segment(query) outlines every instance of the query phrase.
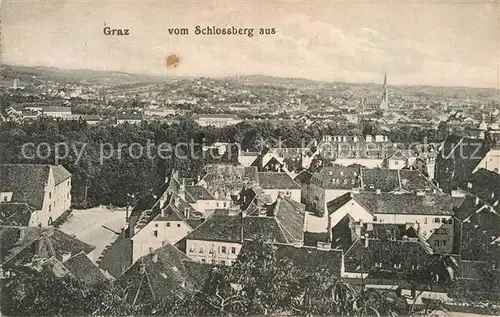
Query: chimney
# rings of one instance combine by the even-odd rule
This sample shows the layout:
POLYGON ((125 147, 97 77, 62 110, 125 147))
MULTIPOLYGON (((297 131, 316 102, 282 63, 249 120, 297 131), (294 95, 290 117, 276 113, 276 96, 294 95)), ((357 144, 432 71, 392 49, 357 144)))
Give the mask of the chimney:
POLYGON ((152 261, 153 263, 157 263, 158 261, 158 255, 159 254, 156 253, 152 254, 152 261))
POLYGON ((140 267, 139 265, 139 270, 140 274, 145 274, 146 272, 144 263, 141 262, 140 267))
POLYGON ((479 197, 476 197, 475 202, 476 206, 478 206, 480 202, 480 201, 479 197))
POLYGON ((189 208, 184 208, 184 216, 185 218, 189 218, 189 208))
POLYGON ((183 200, 185 200, 185 180, 183 180, 181 185, 180 186, 178 193, 177 193, 179 197, 183 200))
POLYGON ((71 252, 63 252, 62 255, 62 261, 63 263, 70 259, 71 257, 71 252))
POLYGON ((367 235, 365 235, 364 240, 364 247, 367 248, 368 248, 369 244, 369 239, 367 235))

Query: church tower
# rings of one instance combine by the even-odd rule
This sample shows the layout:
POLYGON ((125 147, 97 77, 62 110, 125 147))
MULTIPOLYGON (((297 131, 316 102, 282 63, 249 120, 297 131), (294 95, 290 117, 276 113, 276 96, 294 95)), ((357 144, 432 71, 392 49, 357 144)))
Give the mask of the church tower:
POLYGON ((385 74, 384 78, 383 91, 382 95, 382 99, 380 103, 380 109, 386 110, 387 109, 388 109, 389 104, 388 97, 387 78, 387 74, 385 74))

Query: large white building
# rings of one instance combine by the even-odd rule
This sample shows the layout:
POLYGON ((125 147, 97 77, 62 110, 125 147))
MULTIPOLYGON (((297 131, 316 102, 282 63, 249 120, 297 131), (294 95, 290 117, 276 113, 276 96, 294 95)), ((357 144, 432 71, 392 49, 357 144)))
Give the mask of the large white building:
POLYGON ((200 126, 209 126, 222 127, 227 126, 234 125, 242 121, 240 118, 235 115, 223 114, 201 114, 197 116, 196 121, 200 126))
POLYGON ((50 226, 62 213, 71 208, 71 175, 62 165, 26 164, 1 164, 0 169, 0 223, 4 225, 42 226, 50 226))

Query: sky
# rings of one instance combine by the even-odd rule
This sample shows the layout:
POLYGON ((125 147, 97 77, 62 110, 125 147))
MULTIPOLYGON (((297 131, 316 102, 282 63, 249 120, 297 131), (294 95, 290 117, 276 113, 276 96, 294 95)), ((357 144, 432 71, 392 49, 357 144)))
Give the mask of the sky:
POLYGON ((500 88, 500 0, 436 1, 417 0, 405 1, 362 1, 358 0, 320 1, 274 1, 238 0, 229 2, 209 0, 158 1, 106 0, 72 1, 62 0, 3 0, 1 4, 2 31, 1 35, 2 63, 29 66, 48 66, 71 69, 89 69, 178 76, 203 76, 212 77, 256 74, 283 77, 298 77, 318 80, 356 82, 382 82, 384 73, 388 74, 388 84, 487 87, 500 88), (194 27, 205 26, 255 28, 253 38, 244 35, 232 36, 194 35, 194 27), (129 36, 107 36, 102 33, 105 26, 130 30, 129 36), (165 66, 166 56, 173 53, 181 57, 177 68, 171 69, 165 66), (168 28, 189 28, 189 35, 169 35, 168 28), (275 28, 277 34, 269 35, 255 34, 261 28, 275 28))

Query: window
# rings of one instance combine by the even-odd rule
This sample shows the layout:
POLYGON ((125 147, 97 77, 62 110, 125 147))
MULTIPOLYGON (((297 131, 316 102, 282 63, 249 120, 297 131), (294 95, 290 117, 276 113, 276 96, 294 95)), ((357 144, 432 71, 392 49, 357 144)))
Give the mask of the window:
POLYGON ((67 193, 67 197, 69 200, 70 196, 70 193, 67 193))
POLYGON ((443 239, 442 244, 443 247, 446 246, 447 242, 448 241, 444 240, 443 239))
POLYGON ((211 260, 212 265, 213 264, 216 264, 216 260, 211 260))
POLYGON ((400 269, 401 268, 401 264, 399 262, 398 264, 394 264, 394 268, 396 269, 400 269))
POLYGON ((226 253, 226 248, 227 247, 223 246, 221 248, 221 253, 226 253))
POLYGON ((181 224, 179 223, 178 222, 177 227, 181 227, 181 224))
POLYGON ((222 265, 226 265, 226 263, 223 259, 221 262, 222 265))
POLYGON ((219 203, 218 201, 216 204, 217 209, 218 208, 220 204, 219 203))
POLYGON ((195 250, 195 249, 194 245, 191 245, 189 250, 191 251, 189 252, 194 252, 195 250))
POLYGON ((441 234, 446 235, 448 234, 448 230, 446 229, 441 229, 441 234))
POLYGON ((235 254, 236 252, 236 248, 235 247, 231 247, 231 254, 235 254))
POLYGON ((434 242, 434 246, 438 247, 440 245, 440 241, 439 240, 435 240, 434 242))
POLYGON ((447 223, 447 219, 445 218, 440 219, 443 221, 440 221, 444 224, 447 223))
POLYGON ((440 219, 438 218, 434 218, 434 222, 436 223, 440 223, 440 219))
POLYGON ((170 227, 170 222, 167 222, 166 225, 168 227, 170 227))
POLYGON ((4 202, 7 202, 8 201, 8 197, 6 196, 4 196, 4 202))
POLYGON ((153 252, 153 248, 151 247, 149 247, 149 253, 153 252))
POLYGON ((223 207, 226 207, 227 205, 227 203, 225 201, 223 204, 223 207))
POLYGON ((200 253, 204 253, 205 249, 205 248, 206 247, 202 246, 199 251, 200 253))
POLYGON ((427 218, 424 218, 424 224, 427 224, 427 218))
POLYGON ((158 227, 160 225, 156 223, 155 226, 156 227, 158 227))
POLYGON ((155 229, 153 233, 154 237, 158 237, 158 231, 156 230, 155 229))
POLYGON ((453 219, 451 218, 449 219, 448 220, 448 224, 453 224, 453 219))
POLYGON ((206 260, 205 259, 201 259, 202 264, 203 263, 206 263, 206 260))
POLYGON ((49 192, 49 199, 51 199, 51 192, 49 192))
POLYGON ((49 212, 50 212, 52 208, 51 207, 53 206, 49 205, 49 212))
POLYGON ((382 262, 376 262, 375 265, 376 268, 382 268, 382 262))

